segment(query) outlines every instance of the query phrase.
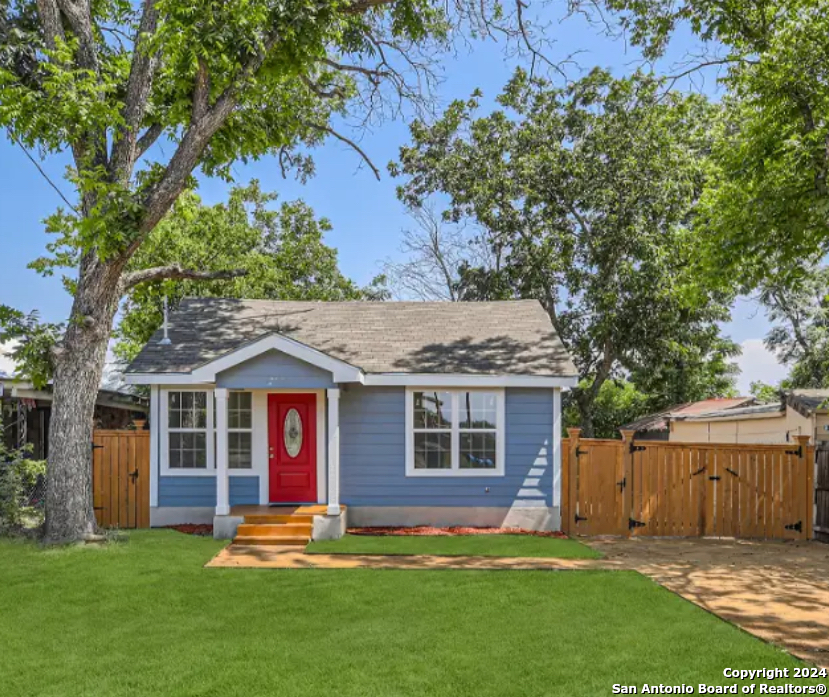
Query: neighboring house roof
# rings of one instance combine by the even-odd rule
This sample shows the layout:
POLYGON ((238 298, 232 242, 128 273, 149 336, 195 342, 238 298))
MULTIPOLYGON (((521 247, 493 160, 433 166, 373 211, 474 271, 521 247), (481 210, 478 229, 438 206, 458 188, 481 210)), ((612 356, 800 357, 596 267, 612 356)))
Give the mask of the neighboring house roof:
POLYGON ((667 430, 669 419, 684 416, 688 416, 720 410, 728 410, 753 404, 756 400, 752 397, 739 397, 735 398, 715 398, 694 402, 675 405, 661 412, 645 416, 635 421, 625 425, 621 428, 639 431, 660 431, 667 430))
MULTIPOLYGON (((105 401, 111 406, 118 406, 122 408, 145 407, 148 401, 136 386, 127 384, 124 380, 123 370, 126 365, 122 362, 110 362, 105 365, 100 385, 97 403, 105 401)), ((24 396, 31 397, 50 402, 52 387, 51 381, 41 390, 36 389, 30 380, 0 372, 0 377, 6 396, 24 396)))
POLYGON ((764 418, 778 416, 785 411, 784 405, 780 403, 770 403, 743 407, 724 409, 698 414, 693 414, 685 415, 681 414, 673 416, 676 420, 691 421, 731 420, 735 419, 764 418))
POLYGON ((577 376, 576 370, 554 329, 546 312, 537 301, 472 302, 302 302, 203 298, 183 300, 178 308, 169 314, 169 346, 158 343, 164 335, 159 329, 127 369, 127 374, 186 373, 270 335, 280 335, 369 373, 565 376, 577 376))
POLYGON ((829 400, 829 389, 792 389, 784 392, 786 403, 804 416, 810 416, 817 411, 826 411, 827 407, 825 403, 829 400))

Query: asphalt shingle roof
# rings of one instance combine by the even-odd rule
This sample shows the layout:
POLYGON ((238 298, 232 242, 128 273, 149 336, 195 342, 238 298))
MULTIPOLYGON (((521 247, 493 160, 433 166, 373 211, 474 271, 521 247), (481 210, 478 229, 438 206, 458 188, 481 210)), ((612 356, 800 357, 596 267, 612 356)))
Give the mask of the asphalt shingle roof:
POLYGON ((272 333, 279 333, 362 369, 365 373, 449 373, 494 375, 575 376, 577 372, 542 306, 535 300, 492 302, 305 302, 201 298, 184 300, 169 316, 170 345, 160 345, 161 330, 157 331, 128 368, 127 373, 184 373, 272 333))

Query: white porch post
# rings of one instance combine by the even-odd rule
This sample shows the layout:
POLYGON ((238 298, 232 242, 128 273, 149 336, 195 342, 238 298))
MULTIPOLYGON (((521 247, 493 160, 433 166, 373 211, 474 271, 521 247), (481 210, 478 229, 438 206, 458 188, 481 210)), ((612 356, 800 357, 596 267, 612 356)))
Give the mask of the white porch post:
POLYGON ((560 521, 561 502, 562 466, 561 417, 561 388, 555 388, 553 392, 552 466, 553 478, 552 507, 559 509, 559 519, 560 521))
POLYGON ((215 397, 216 411, 215 415, 216 437, 216 499, 217 503, 215 512, 217 516, 230 515, 229 496, 228 459, 228 390, 224 388, 215 388, 215 397))
POLYGON ((341 511, 339 503, 340 485, 339 479, 340 469, 340 442, 339 419, 339 404, 340 392, 339 388, 327 389, 328 421, 328 500, 327 515, 339 515, 341 511))

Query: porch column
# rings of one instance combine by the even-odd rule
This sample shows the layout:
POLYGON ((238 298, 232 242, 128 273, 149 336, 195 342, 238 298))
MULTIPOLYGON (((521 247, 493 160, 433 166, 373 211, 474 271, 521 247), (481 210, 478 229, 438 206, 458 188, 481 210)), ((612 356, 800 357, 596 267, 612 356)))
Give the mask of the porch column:
POLYGON ((327 389, 328 431, 328 500, 327 515, 340 515, 339 494, 340 484, 339 480, 340 468, 340 442, 339 419, 339 404, 340 392, 339 388, 327 389))
POLYGON ((215 512, 217 516, 229 515, 230 511, 229 500, 228 457, 228 390, 224 388, 215 388, 215 399, 216 411, 215 416, 216 438, 216 508, 215 512))

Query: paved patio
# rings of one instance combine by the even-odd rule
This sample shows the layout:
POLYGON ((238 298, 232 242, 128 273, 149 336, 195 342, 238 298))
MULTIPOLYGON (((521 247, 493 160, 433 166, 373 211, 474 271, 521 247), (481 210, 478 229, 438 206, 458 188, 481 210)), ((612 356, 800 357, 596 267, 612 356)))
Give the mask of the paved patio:
POLYGON ((293 569, 312 568, 447 569, 485 570, 534 570, 565 571, 595 569, 638 571, 686 599, 761 638, 781 645, 795 655, 822 666, 829 667, 829 545, 813 542, 764 542, 728 540, 634 538, 630 539, 595 539, 587 542, 606 556, 598 560, 573 559, 417 556, 341 555, 305 554, 302 548, 229 545, 208 563, 208 567, 293 569))

